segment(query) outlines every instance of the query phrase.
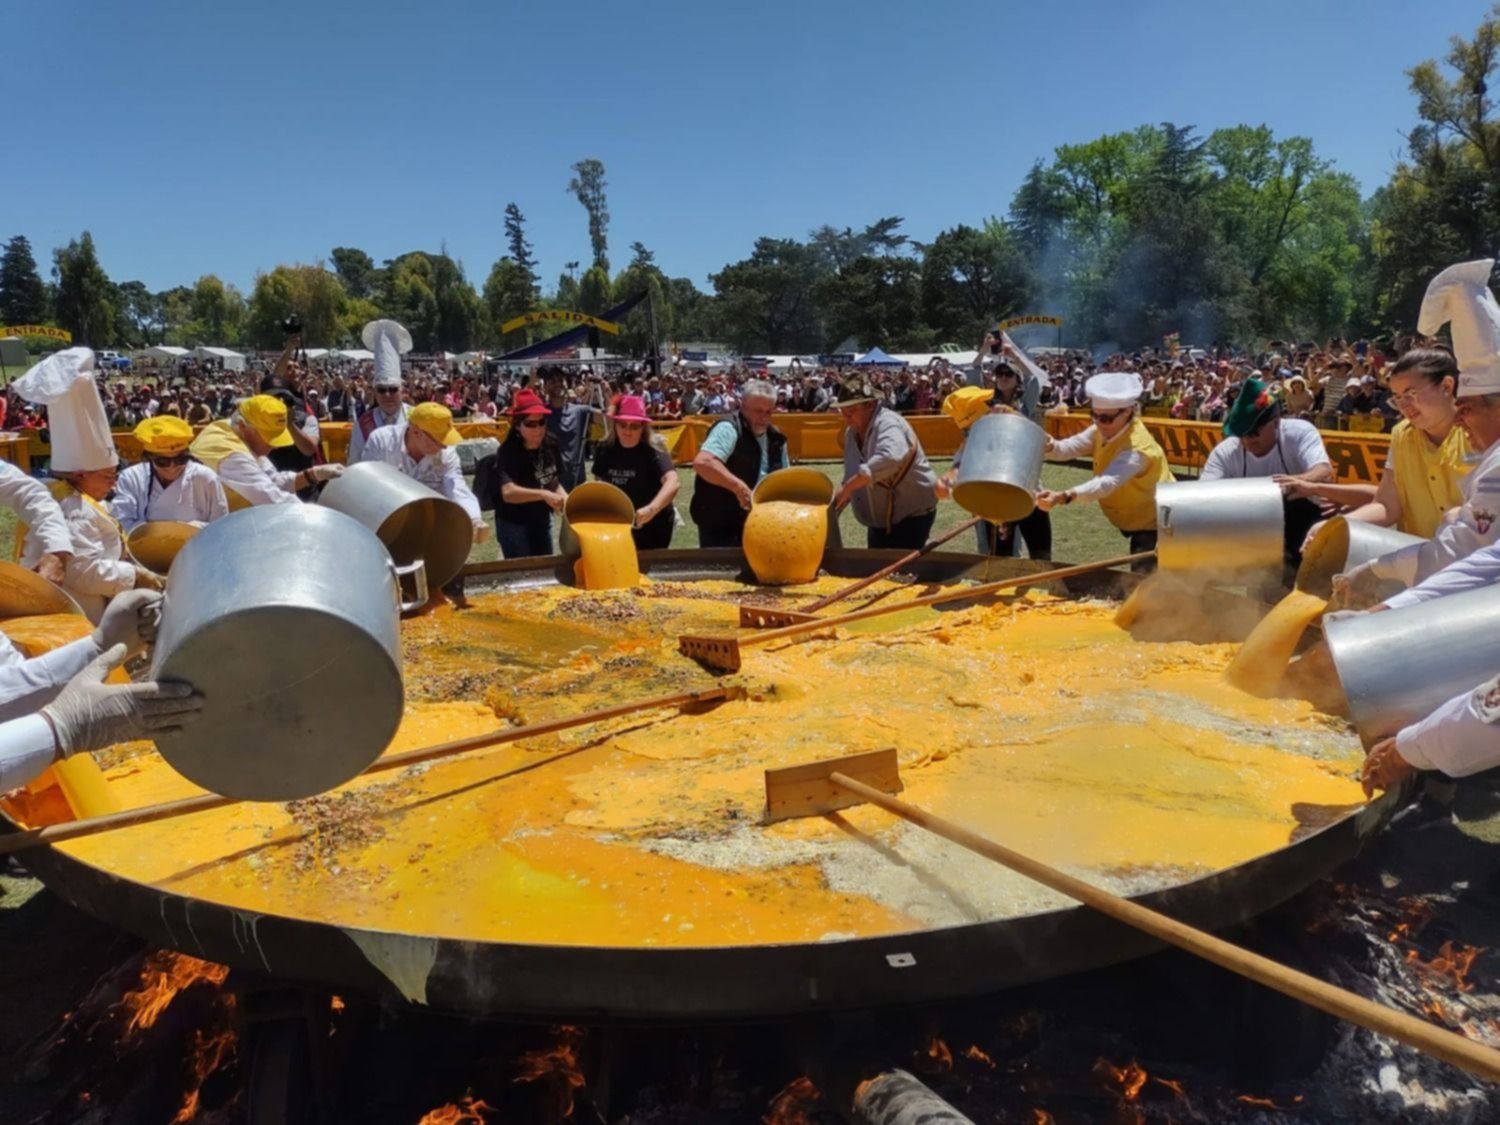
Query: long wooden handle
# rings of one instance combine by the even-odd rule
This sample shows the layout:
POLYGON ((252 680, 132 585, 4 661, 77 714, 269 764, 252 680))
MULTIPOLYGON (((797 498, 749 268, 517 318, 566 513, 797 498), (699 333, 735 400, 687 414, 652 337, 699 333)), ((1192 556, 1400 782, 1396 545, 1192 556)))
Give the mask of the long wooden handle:
MULTIPOLYGON (((563 718, 494 731, 449 742, 411 749, 382 757, 368 767, 360 776, 388 771, 480 749, 587 725, 641 711, 725 700, 740 695, 744 690, 737 686, 728 686, 652 698, 563 718)), ((48 844, 241 803, 238 799, 211 793, 40 828, 28 829, 0 837, 0 856, 48 844)))
POLYGON ((764 631, 738 640, 739 647, 756 645, 901 611, 985 596, 1003 589, 1012 589, 1076 576, 1100 570, 1147 560, 1156 556, 1153 550, 1075 566, 1054 569, 926 596, 899 603, 872 607, 810 622, 805 622, 764 631))
POLYGON ((1260 955, 1074 877, 836 771, 828 780, 866 801, 965 848, 1020 873, 1121 922, 1325 1012, 1401 1042, 1493 1082, 1500 1081, 1500 1052, 1417 1018, 1382 1005, 1260 955))
POLYGON ((885 567, 836 592, 800 608, 799 612, 812 613, 838 602, 893 574, 978 524, 983 517, 975 517, 960 524, 938 538, 930 540, 921 547, 912 551, 885 567))

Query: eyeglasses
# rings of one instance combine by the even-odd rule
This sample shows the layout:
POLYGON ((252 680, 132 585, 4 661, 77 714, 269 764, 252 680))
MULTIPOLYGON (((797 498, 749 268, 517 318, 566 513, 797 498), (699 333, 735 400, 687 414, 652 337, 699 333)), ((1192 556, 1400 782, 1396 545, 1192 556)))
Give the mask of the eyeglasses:
POLYGON ((1398 394, 1391 394, 1389 398, 1390 403, 1399 409, 1414 405, 1420 397, 1432 388, 1432 384, 1423 384, 1416 389, 1398 394))
POLYGON ((185 464, 190 460, 190 452, 184 451, 175 455, 149 454, 150 460, 154 465, 161 467, 168 467, 185 464))
POLYGON ((1091 418, 1095 423, 1107 425, 1113 422, 1127 411, 1123 409, 1107 412, 1091 411, 1091 418))

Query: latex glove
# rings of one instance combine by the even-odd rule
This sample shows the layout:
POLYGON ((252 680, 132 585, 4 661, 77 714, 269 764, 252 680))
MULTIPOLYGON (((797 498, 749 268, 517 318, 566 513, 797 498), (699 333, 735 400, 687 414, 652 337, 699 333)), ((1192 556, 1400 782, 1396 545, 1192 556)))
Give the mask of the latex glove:
POLYGON ((43 555, 40 559, 37 566, 37 573, 45 579, 55 584, 60 585, 65 581, 66 563, 70 556, 64 553, 52 553, 43 555))
POLYGON ((165 588, 164 578, 147 569, 138 565, 134 567, 135 575, 134 590, 159 591, 165 588))
POLYGON ((311 466, 304 471, 306 478, 310 484, 315 483, 320 483, 340 477, 344 473, 345 466, 341 464, 323 464, 311 466))
POLYGON ((119 594, 110 600, 93 635, 93 639, 101 652, 119 645, 125 646, 127 658, 140 652, 154 640, 159 622, 162 596, 159 592, 146 589, 135 589, 119 594))
POLYGON ((473 532, 472 543, 476 545, 487 542, 491 536, 491 529, 488 523, 481 521, 473 524, 473 532))
POLYGON ((41 713, 52 727, 60 756, 66 758, 81 751, 98 750, 120 742, 154 737, 160 732, 177 730, 197 718, 204 701, 189 685, 169 683, 134 683, 126 685, 107 685, 102 681, 125 657, 125 645, 116 645, 89 663, 41 713))

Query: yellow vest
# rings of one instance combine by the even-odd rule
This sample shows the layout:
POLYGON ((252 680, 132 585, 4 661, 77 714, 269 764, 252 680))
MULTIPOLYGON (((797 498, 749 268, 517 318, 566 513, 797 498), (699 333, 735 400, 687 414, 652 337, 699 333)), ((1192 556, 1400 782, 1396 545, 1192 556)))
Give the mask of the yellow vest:
MULTIPOLYGON (((217 474, 219 464, 230 455, 241 452, 256 461, 254 455, 246 444, 234 431, 227 421, 219 420, 208 425, 198 434, 189 447, 190 454, 217 474)), ((226 485, 224 489, 228 508, 231 512, 250 507, 250 502, 226 485)))
POLYGON ((1428 437, 1404 419, 1392 429, 1388 459, 1402 511, 1397 525, 1400 531, 1426 538, 1434 536, 1444 513, 1463 504, 1460 483, 1474 466, 1466 461, 1471 452, 1465 430, 1455 424, 1440 445, 1434 446, 1428 437))
POLYGON ((1124 484, 1111 495, 1100 500, 1100 506, 1111 523, 1122 531, 1129 532, 1149 530, 1156 527, 1155 491, 1158 483, 1174 481, 1164 451, 1140 419, 1136 417, 1127 428, 1109 442, 1104 442, 1099 431, 1095 429, 1093 456, 1093 471, 1097 477, 1127 447, 1143 455, 1149 461, 1146 470, 1124 484))

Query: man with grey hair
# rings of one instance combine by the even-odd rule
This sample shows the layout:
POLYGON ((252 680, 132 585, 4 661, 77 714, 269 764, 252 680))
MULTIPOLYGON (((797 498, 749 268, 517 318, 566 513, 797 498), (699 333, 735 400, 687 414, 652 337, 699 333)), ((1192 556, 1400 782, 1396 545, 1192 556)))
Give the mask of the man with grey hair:
POLYGON ((754 487, 763 476, 789 465, 786 436, 770 422, 776 408, 776 390, 768 381, 754 379, 743 384, 740 411, 716 422, 709 432, 692 464, 697 478, 689 511, 699 531, 700 545, 707 548, 738 548, 741 544, 743 529, 751 504, 754 487))

